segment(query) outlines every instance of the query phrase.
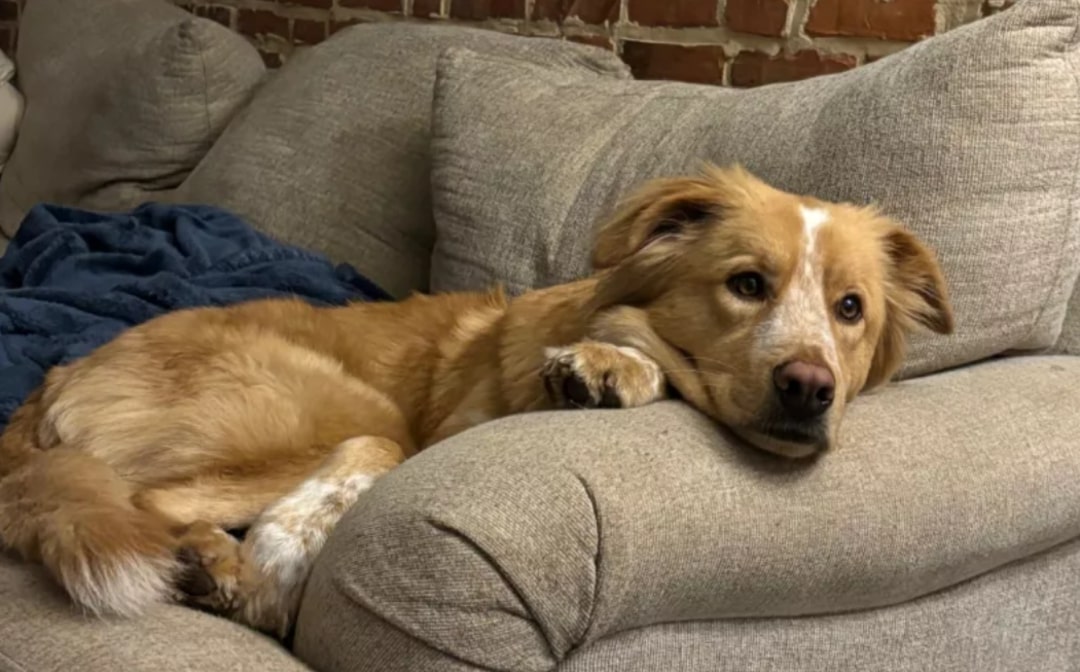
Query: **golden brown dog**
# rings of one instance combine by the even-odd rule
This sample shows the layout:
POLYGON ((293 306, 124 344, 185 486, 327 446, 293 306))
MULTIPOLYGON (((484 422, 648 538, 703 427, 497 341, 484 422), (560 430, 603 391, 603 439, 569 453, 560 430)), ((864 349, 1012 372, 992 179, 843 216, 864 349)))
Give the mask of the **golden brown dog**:
POLYGON ((13 417, 0 443, 0 542, 46 567, 77 603, 93 613, 135 615, 156 601, 183 600, 282 636, 291 625, 310 566, 334 524, 373 480, 418 451, 467 428, 509 414, 565 407, 635 407, 664 397, 669 389, 760 448, 798 458, 833 446, 845 406, 859 391, 887 380, 900 364, 906 334, 918 324, 948 334, 953 322, 942 275, 932 253, 911 234, 873 210, 779 192, 739 169, 708 169, 698 176, 655 181, 638 190, 597 233, 593 277, 509 299, 500 292, 413 297, 398 303, 367 303, 325 310, 287 299, 176 312, 135 327, 82 360, 54 369, 13 417), (224 532, 231 528, 249 528, 242 542, 224 532))

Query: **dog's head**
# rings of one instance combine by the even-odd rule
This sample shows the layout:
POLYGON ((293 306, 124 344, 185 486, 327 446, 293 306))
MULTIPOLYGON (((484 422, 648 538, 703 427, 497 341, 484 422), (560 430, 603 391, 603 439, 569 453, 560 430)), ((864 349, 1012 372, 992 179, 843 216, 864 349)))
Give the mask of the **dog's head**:
POLYGON ((602 305, 634 305, 645 311, 653 331, 676 352, 701 386, 700 408, 759 448, 793 457, 807 456, 833 446, 846 404, 863 389, 886 382, 900 366, 908 333, 919 326, 944 334, 952 333, 953 319, 944 279, 933 253, 910 232, 871 208, 825 202, 779 191, 739 168, 709 168, 699 176, 652 181, 636 192, 598 232, 593 257, 593 267, 601 271, 598 298, 602 305))

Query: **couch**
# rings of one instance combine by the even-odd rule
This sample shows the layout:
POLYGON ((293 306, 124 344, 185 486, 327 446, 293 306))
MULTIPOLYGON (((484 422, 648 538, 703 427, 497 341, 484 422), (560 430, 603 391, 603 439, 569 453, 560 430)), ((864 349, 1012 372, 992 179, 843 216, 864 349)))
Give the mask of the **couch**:
POLYGON ((847 73, 746 91, 634 80, 613 54, 589 47, 440 25, 379 23, 348 28, 268 74, 251 45, 221 27, 156 0, 28 0, 15 56, 27 110, 16 146, 0 178, 0 229, 12 236, 29 206, 42 201, 119 211, 148 200, 209 203, 231 209, 272 235, 349 262, 396 296, 504 283, 514 292, 586 273, 590 226, 621 192, 647 177, 683 172, 702 160, 742 163, 781 187, 827 198, 878 203, 937 248, 952 290, 959 327, 954 337, 918 337, 897 382, 854 402, 843 427, 841 448, 812 463, 785 461, 747 449, 691 409, 673 401, 638 409, 532 414, 489 423, 434 446, 377 482, 332 534, 307 586, 294 637, 286 646, 209 615, 165 604, 138 621, 91 620, 75 612, 39 568, 0 558, 0 670, 288 670, 656 672, 739 670, 1062 672, 1080 669, 1080 291, 1073 292, 1080 269, 1080 0, 1032 0, 847 73))

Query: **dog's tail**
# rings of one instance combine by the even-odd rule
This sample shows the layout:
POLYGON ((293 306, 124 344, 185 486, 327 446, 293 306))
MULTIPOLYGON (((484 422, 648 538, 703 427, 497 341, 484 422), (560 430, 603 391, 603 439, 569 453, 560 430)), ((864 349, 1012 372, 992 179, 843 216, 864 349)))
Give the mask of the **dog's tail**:
POLYGON ((136 508, 131 501, 131 486, 107 463, 91 454, 59 445, 42 451, 31 439, 24 426, 10 427, 0 439, 0 545, 17 551, 27 560, 42 562, 77 604, 96 615, 137 615, 153 604, 169 597, 173 580, 178 570, 173 532, 166 520, 136 508))

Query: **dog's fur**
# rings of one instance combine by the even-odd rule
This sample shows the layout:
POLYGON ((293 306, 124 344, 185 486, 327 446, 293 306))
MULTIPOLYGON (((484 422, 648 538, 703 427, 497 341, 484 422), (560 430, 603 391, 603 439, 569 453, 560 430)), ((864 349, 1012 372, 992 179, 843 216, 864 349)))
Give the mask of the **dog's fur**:
POLYGON ((833 446, 845 404, 861 390, 887 381, 900 363, 906 334, 918 324, 945 334, 953 327, 944 281, 932 253, 906 230, 871 209, 827 203, 774 190, 739 168, 708 169, 698 176, 655 181, 638 190, 598 232, 593 260, 595 276, 511 299, 498 292, 412 297, 397 303, 366 303, 322 310, 291 299, 175 312, 137 326, 78 362, 55 368, 13 417, 0 442, 0 541, 27 559, 43 563, 77 603, 93 613, 135 615, 157 601, 183 600, 280 636, 288 632, 312 561, 335 523, 372 481, 414 453, 465 429, 508 414, 574 406, 634 407, 663 398, 669 389, 760 448, 798 458, 833 446), (774 371, 795 359, 828 371, 835 380, 835 399, 821 417, 806 422, 785 418, 776 403, 774 371), (838 316, 837 303, 853 295, 862 304, 859 319, 838 316), (225 533, 231 527, 249 529, 242 542, 225 533))

